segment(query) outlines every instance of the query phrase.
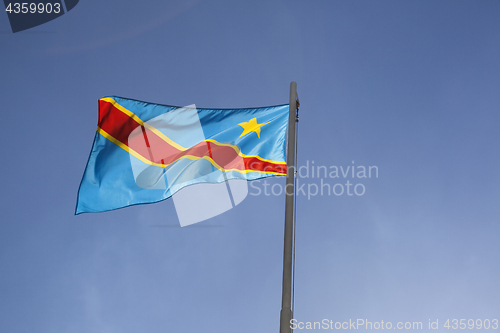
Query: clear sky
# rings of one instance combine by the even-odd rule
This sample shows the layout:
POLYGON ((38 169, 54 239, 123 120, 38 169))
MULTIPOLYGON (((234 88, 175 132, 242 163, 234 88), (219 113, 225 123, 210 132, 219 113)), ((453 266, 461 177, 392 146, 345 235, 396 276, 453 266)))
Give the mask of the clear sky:
MULTIPOLYGON (((295 316, 300 322, 327 320, 342 322, 361 318, 374 322, 419 322, 438 321, 441 332, 446 319, 500 319, 499 166, 500 130, 500 1, 110 1, 82 0, 71 12, 49 23, 13 35, 5 12, 0 15, 0 99, 3 120, 0 201, 0 332, 219 332, 278 332, 281 301, 284 196, 265 195, 263 182, 254 182, 249 195, 237 208, 192 227, 180 228, 172 200, 105 213, 74 216, 77 191, 91 147, 97 123, 97 99, 114 95, 163 104, 219 108, 256 107, 288 103, 289 83, 296 80, 301 104, 298 152, 299 165, 339 167, 377 166, 379 177, 304 177, 299 182, 314 191, 314 185, 363 184, 364 195, 299 195, 297 205, 295 316)), ((283 177, 268 179, 268 184, 284 185, 283 177)))

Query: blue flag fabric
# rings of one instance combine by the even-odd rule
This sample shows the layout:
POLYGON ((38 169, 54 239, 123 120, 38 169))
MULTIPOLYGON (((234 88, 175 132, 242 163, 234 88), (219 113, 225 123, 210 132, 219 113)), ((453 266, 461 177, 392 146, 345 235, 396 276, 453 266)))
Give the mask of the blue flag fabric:
POLYGON ((193 107, 175 107, 132 100, 113 96, 100 99, 98 125, 91 153, 78 192, 76 214, 88 212, 102 212, 139 204, 153 203, 167 199, 185 186, 202 183, 219 183, 232 179, 254 180, 266 177, 286 175, 285 145, 288 122, 288 104, 268 107, 240 109, 197 109, 193 107))

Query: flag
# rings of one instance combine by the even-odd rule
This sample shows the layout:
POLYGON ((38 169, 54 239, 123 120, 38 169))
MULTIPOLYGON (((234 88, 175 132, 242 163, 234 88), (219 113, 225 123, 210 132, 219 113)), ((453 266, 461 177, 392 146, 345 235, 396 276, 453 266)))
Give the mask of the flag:
POLYGON ((77 195, 76 214, 88 212, 102 212, 139 204, 155 203, 166 199, 186 186, 203 183, 219 183, 233 179, 255 180, 266 177, 286 175, 285 145, 288 122, 288 104, 268 107, 239 109, 201 109, 190 106, 182 108, 145 102, 113 96, 100 98, 98 124, 92 148, 77 195))

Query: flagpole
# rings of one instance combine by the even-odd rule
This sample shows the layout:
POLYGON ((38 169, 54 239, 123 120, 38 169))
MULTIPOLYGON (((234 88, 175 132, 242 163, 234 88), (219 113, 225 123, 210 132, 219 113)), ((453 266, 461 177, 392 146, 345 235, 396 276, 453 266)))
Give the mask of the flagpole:
POLYGON ((297 101, 296 82, 291 82, 290 87, 289 115, 288 130, 287 163, 287 171, 285 193, 286 193, 285 212, 284 245, 283 268, 282 297, 282 306, 280 314, 280 333, 292 333, 290 322, 293 318, 292 307, 292 285, 293 251, 293 218, 295 190, 295 136, 297 101), (291 193, 288 188, 292 189, 291 193))

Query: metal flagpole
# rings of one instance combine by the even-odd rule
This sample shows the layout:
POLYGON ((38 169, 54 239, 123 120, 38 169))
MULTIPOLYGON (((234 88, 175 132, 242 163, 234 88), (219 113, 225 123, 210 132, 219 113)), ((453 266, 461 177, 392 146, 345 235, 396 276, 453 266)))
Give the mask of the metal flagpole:
POLYGON ((291 82, 290 87, 289 115, 288 130, 287 163, 287 171, 285 191, 286 195, 285 210, 284 245, 283 270, 282 295, 282 306, 280 314, 280 333, 292 333, 290 321, 293 319, 292 306, 292 290, 293 246, 293 215, 295 191, 295 130, 297 118, 297 101, 296 82, 291 82), (291 187, 291 192, 288 191, 291 187))

